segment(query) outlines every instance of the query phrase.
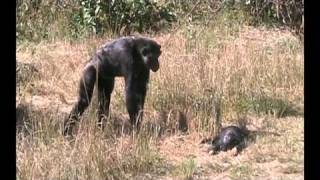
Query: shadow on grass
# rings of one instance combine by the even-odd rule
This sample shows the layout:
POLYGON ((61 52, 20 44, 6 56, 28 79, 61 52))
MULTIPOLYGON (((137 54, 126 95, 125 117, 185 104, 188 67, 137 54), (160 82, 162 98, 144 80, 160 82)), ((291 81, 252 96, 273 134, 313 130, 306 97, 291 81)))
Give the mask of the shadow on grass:
POLYGON ((268 114, 272 114, 279 118, 287 117, 292 116, 302 116, 304 115, 303 110, 302 108, 297 106, 294 104, 282 99, 264 96, 260 97, 259 95, 258 97, 248 98, 240 98, 236 105, 236 109, 241 112, 246 111, 252 111, 259 115, 264 114, 262 115, 268 114))

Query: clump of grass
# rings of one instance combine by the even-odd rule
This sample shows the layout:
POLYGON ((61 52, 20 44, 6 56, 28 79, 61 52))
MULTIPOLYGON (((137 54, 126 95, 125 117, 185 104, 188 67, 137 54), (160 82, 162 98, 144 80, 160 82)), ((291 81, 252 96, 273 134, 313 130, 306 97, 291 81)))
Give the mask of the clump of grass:
POLYGON ((249 179, 249 177, 252 172, 252 170, 250 166, 246 165, 241 165, 239 166, 233 167, 231 170, 232 177, 234 178, 249 179))
POLYGON ((208 165, 208 166, 210 169, 210 171, 212 171, 216 173, 222 173, 226 171, 230 168, 230 165, 226 166, 222 165, 218 163, 214 162, 214 163, 208 165))
POLYGON ((270 97, 268 97, 261 95, 262 96, 247 97, 241 96, 238 100, 235 105, 235 110, 240 113, 246 113, 251 111, 252 112, 258 115, 273 115, 279 118, 289 116, 293 116, 300 115, 302 114, 301 110, 296 107, 290 103, 284 100, 270 97))
POLYGON ((230 174, 233 179, 252 179, 252 177, 258 177, 260 174, 261 170, 259 168, 255 168, 248 164, 244 163, 241 164, 232 166, 230 170, 230 174))
MULTIPOLYGON (((163 161, 153 147, 154 140, 143 131, 137 136, 130 136, 122 135, 120 139, 116 138, 114 134, 106 133, 96 128, 96 117, 93 109, 92 107, 84 116, 82 120, 79 124, 77 133, 74 138, 68 141, 61 134, 62 130, 61 126, 63 118, 55 115, 55 113, 29 111, 29 117, 32 124, 32 129, 28 129, 29 134, 24 135, 21 133, 17 134, 17 179, 30 179, 46 178, 55 179, 64 178, 68 179, 72 178, 81 179, 128 179, 128 177, 135 176, 140 173, 147 172, 154 172, 163 165, 163 161)), ((108 130, 113 131, 112 127, 108 130)))
POLYGON ((303 172, 303 168, 302 167, 295 164, 296 165, 292 165, 282 169, 283 173, 288 174, 295 174, 303 172))
POLYGON ((173 173, 178 176, 179 176, 183 179, 188 180, 192 179, 197 165, 196 166, 196 162, 193 158, 189 158, 185 160, 181 163, 181 164, 177 166, 173 173))

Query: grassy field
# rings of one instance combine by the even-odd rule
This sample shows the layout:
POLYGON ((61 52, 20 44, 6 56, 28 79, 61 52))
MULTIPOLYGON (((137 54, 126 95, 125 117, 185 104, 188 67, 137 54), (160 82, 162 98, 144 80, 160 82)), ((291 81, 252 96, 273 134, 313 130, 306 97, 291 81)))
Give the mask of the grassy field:
POLYGON ((111 106, 111 118, 107 128, 103 131, 96 128, 95 113, 97 104, 95 94, 92 103, 80 124, 78 133, 74 140, 67 140, 61 135, 63 118, 70 110, 77 97, 78 80, 85 64, 98 47, 112 39, 110 37, 98 38, 69 42, 58 40, 51 42, 44 41, 40 43, 19 43, 16 52, 18 62, 31 63, 37 68, 38 72, 28 74, 20 85, 17 94, 17 132, 16 136, 17 170, 17 179, 191 179, 304 179, 304 120, 303 116, 304 96, 304 84, 303 43, 299 42, 289 31, 270 28, 219 24, 206 27, 196 27, 186 30, 179 30, 170 34, 162 34, 152 37, 162 45, 163 53, 160 58, 160 69, 156 74, 152 72, 146 101, 143 128, 139 135, 126 131, 128 115, 125 109, 123 79, 116 79, 115 90, 112 95, 111 106), (239 156, 233 156, 234 150, 213 156, 208 154, 205 146, 199 144, 202 138, 215 134, 215 110, 221 108, 222 125, 237 124, 240 118, 246 119, 248 129, 269 133, 258 133, 249 141, 248 146, 239 156), (182 119, 187 122, 188 130, 185 134, 177 131, 177 124, 182 119))

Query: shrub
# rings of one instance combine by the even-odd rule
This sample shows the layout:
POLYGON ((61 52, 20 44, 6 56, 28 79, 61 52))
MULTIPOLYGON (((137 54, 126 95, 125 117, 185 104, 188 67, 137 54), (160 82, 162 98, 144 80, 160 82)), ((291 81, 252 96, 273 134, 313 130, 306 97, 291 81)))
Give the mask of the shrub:
POLYGON ((80 5, 80 9, 73 20, 81 27, 84 26, 88 28, 95 33, 99 33, 106 30, 111 31, 114 33, 119 33, 122 31, 127 31, 124 33, 129 33, 132 31, 136 31, 141 32, 149 30, 156 30, 160 29, 159 23, 163 20, 169 22, 169 23, 175 20, 175 16, 172 9, 167 5, 160 6, 155 2, 148 0, 128 0, 108 1, 96 0, 98 1, 86 0, 78 0, 80 5))
POLYGON ((304 0, 281 0, 277 1, 265 0, 241 0, 242 7, 249 12, 252 17, 252 23, 254 24, 265 23, 269 23, 283 25, 287 26, 293 30, 296 34, 301 35, 304 33, 304 0))
POLYGON ((69 37, 76 38, 93 34, 102 34, 106 33, 121 34, 129 34, 134 31, 145 32, 150 30, 154 31, 158 31, 175 21, 176 17, 173 10, 169 4, 159 5, 155 2, 150 0, 119 0, 115 1, 107 0, 68 0, 64 1, 46 0, 18 0, 16 8, 17 16, 17 26, 16 24, 17 31, 16 35, 18 40, 25 40, 38 41, 43 39, 64 38, 69 37))

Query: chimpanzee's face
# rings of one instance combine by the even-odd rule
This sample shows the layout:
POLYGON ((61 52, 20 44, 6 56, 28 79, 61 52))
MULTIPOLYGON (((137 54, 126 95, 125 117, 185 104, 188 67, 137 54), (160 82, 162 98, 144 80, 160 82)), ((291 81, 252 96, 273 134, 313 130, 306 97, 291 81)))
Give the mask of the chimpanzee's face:
POLYGON ((152 42, 147 44, 141 49, 142 58, 144 62, 147 66, 150 69, 154 72, 158 71, 159 67, 159 63, 158 59, 161 54, 161 46, 155 42, 151 41, 152 42))

